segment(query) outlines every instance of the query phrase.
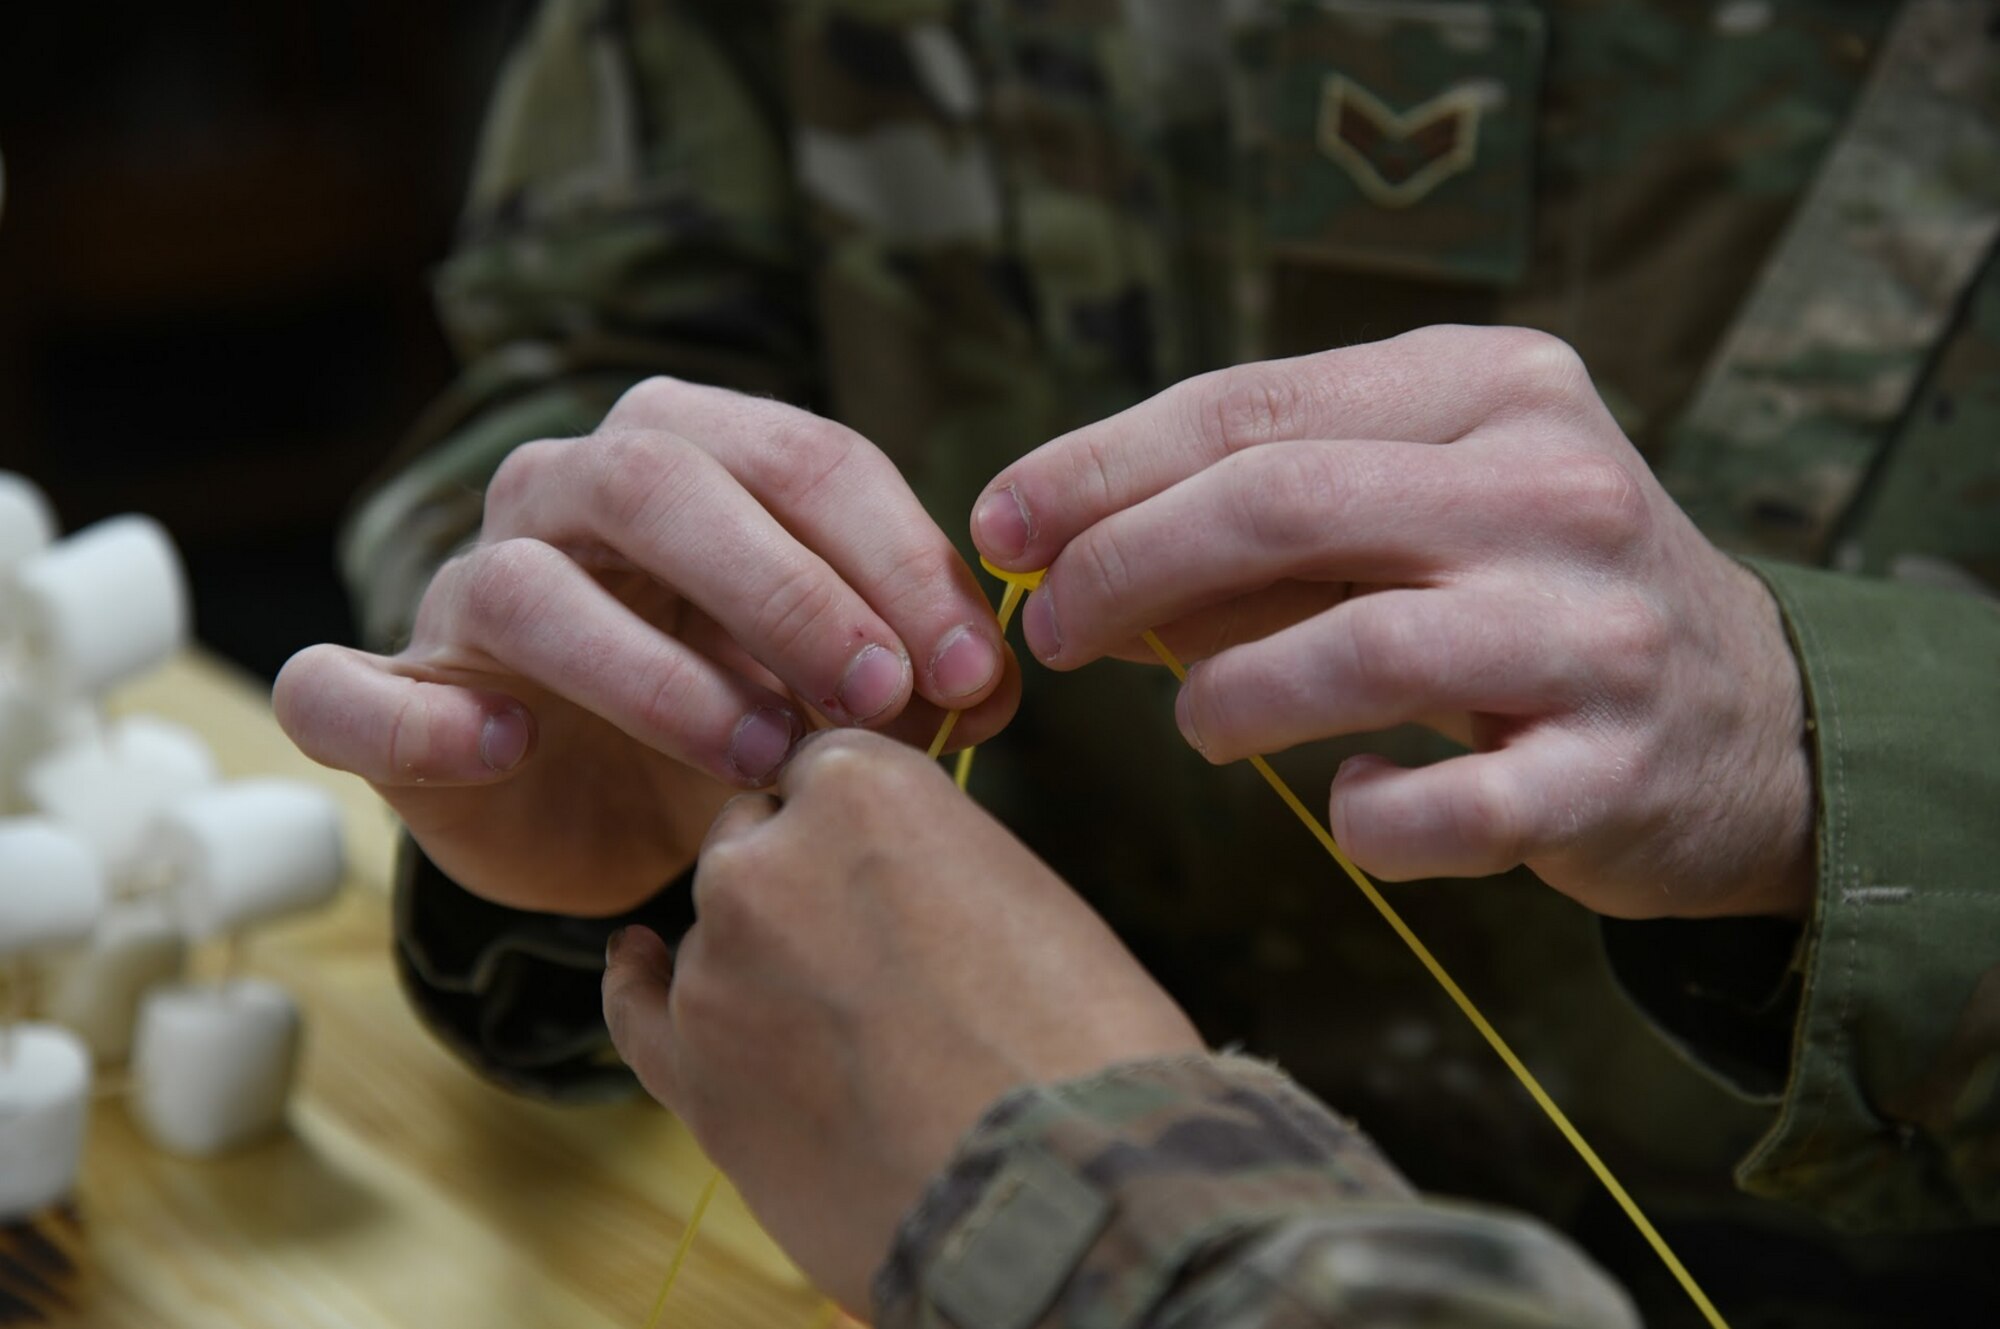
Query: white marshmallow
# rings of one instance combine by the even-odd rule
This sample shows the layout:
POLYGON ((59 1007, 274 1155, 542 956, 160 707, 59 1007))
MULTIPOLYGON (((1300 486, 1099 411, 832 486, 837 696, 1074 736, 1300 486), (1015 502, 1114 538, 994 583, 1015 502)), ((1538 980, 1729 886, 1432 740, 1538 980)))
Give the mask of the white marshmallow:
POLYGON ((40 818, 0 819, 0 956, 81 944, 90 934, 105 905, 105 886, 102 868, 86 844, 62 827, 40 818))
POLYGON ((0 575, 46 547, 55 537, 58 527, 54 512, 42 491, 24 477, 10 472, 0 472, 0 575))
POLYGON ((98 695, 165 662, 189 635, 189 601, 184 568, 167 531, 148 516, 128 515, 101 521, 31 558, 17 569, 16 607, 33 668, 49 683, 76 694, 98 695))
POLYGON ((123 878, 138 868, 146 831, 168 805, 216 781, 215 759, 194 731, 153 717, 135 716, 116 722, 99 739, 74 743, 36 761, 22 779, 22 795, 33 810, 60 822, 92 845, 114 879, 123 878))
POLYGON ((189 784, 213 784, 218 774, 214 755, 200 735, 190 728, 151 715, 131 715, 113 723, 105 735, 105 744, 122 761, 165 773, 171 772, 189 784))
POLYGON ((24 807, 19 783, 27 768, 48 749, 51 713, 19 679, 0 675, 0 813, 17 811, 24 807))
POLYGON ((78 1034, 99 1064, 121 1062, 130 1052, 139 1003, 150 989, 179 980, 185 971, 187 944, 164 901, 155 899, 112 903, 85 948, 67 956, 51 959, 40 966, 41 1013, 78 1034))
POLYGON ((148 852, 158 854, 170 878, 181 921, 191 938, 211 937, 275 917, 318 907, 334 896, 345 870, 339 811, 331 797, 317 787, 284 780, 243 780, 191 795, 170 805, 160 818, 148 852))
POLYGON ((297 1006, 283 989, 261 980, 241 980, 218 987, 173 986, 155 989, 142 1002, 134 1044, 131 1107, 140 1126, 157 1145, 174 1153, 199 1157, 220 1153, 271 1132, 282 1124, 297 1062, 300 1022, 297 1006))
POLYGON ((31 766, 66 746, 104 742, 104 726, 91 706, 81 701, 52 701, 19 681, 0 683, 0 815, 35 812, 24 786, 31 766))
POLYGON ((87 1126, 91 1074, 88 1053, 72 1033, 52 1025, 20 1024, 0 1032, 0 1223, 23 1219, 63 1198, 74 1188, 87 1126))

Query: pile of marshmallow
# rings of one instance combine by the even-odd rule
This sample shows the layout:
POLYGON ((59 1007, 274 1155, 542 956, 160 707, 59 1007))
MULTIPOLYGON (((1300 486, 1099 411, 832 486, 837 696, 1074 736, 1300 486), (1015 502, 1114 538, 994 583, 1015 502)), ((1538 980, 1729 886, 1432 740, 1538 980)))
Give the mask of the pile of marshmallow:
POLYGON ((296 1002, 276 984, 235 976, 201 984, 186 979, 190 945, 245 929, 329 901, 344 874, 336 804, 316 787, 279 780, 219 781, 213 756, 196 733, 145 715, 107 721, 100 704, 110 691, 167 661, 189 638, 188 592, 180 557, 163 527, 143 516, 114 517, 60 540, 46 497, 22 478, 0 471, 0 968, 8 975, 8 1011, 0 1014, 0 1222, 30 1215, 72 1191, 84 1146, 94 1068, 129 1064, 128 1107, 147 1138, 174 1154, 208 1156, 260 1136, 281 1124, 296 1068, 301 1023, 296 1002))

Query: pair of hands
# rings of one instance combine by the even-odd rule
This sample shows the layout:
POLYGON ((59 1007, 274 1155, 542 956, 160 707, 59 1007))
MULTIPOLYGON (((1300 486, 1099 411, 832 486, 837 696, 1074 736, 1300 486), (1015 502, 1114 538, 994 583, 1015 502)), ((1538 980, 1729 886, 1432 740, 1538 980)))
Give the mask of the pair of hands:
MULTIPOLYGON (((407 650, 389 659, 324 645, 300 654, 278 680, 279 718, 308 755, 370 778, 445 872, 502 903, 572 913, 616 913, 685 868, 731 794, 779 778, 778 799, 735 804, 713 829, 676 978, 650 934, 629 933, 607 979, 607 1012, 628 1061, 689 1123, 808 1270, 852 1306, 895 1221, 980 1107, 1009 1084, 1058 1078, 1114 1059, 1197 1045, 1183 1018, 1066 888, 912 753, 852 736, 795 746, 822 718, 922 744, 948 709, 966 709, 955 736, 974 744, 1003 728, 1018 700, 1018 671, 975 581, 884 456, 851 431, 786 407, 667 379, 634 388, 592 437, 520 448, 490 486, 482 542, 439 572, 407 650)), ((1058 670, 1110 655, 1147 658, 1137 634, 1152 626, 1195 668, 1176 709, 1183 734, 1213 762, 1417 720, 1462 739, 1468 754, 1413 772, 1364 756, 1343 765, 1328 799, 1332 826, 1355 861, 1386 879, 1495 873, 1520 863, 1597 911, 1633 917, 1803 912, 1811 867, 1811 799, 1798 672, 1768 593, 1694 531, 1611 420, 1568 347, 1521 330, 1434 328, 1368 346, 1210 373, 1039 449, 996 476, 972 515, 975 542, 1000 567, 1050 570, 1022 612, 1029 649, 1058 670)))

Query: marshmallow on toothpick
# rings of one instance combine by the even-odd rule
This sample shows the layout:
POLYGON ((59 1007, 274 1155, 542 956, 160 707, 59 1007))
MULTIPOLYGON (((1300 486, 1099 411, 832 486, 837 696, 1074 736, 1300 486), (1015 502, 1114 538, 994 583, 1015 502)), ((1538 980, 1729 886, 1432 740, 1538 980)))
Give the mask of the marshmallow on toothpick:
POLYGON ((15 570, 14 610, 32 670, 46 683, 74 695, 98 695, 165 662, 188 638, 189 600, 183 564, 165 529, 147 516, 127 515, 100 522, 27 559, 15 570))
POLYGON ((134 1045, 131 1108, 140 1126, 157 1145, 172 1152, 193 1157, 210 1156, 250 1142, 281 1126, 297 1060, 301 1022, 296 1005, 284 990, 266 981, 243 979, 216 986, 172 986, 155 989, 142 1003, 134 1045))
POLYGON ((75 1032, 99 1064, 122 1062, 130 1052, 138 1007, 148 990, 180 979, 186 967, 187 943, 165 900, 155 898, 113 902, 84 947, 43 964, 40 976, 40 1011, 46 1018, 75 1032))
MULTIPOLYGON (((75 1035, 51 1025, 0 1023, 0 1222, 24 1217, 64 1196, 72 1187, 80 1159, 88 1107, 90 1056, 75 1035)), ((59 827, 37 818, 0 819, 0 956, 15 961, 29 952, 73 946, 88 936, 104 903, 102 872, 87 846, 59 827)), ((12 981, 23 980, 18 963, 12 981)))
POLYGON ((71 1033, 53 1025, 23 1024, 0 1028, 0 1223, 23 1219, 63 1198, 73 1188, 80 1162, 88 1114, 90 1063, 87 1051, 71 1033))
POLYGON ((93 846, 114 879, 127 876, 138 868, 145 834, 164 808, 195 790, 213 784, 217 774, 212 754, 192 730, 151 717, 135 716, 114 723, 99 739, 84 739, 45 756, 30 767, 22 780, 22 793, 33 810, 59 821, 93 846))
POLYGON ((17 811, 24 805, 19 783, 25 772, 51 745, 51 723, 56 713, 19 678, 0 674, 0 813, 17 811))
POLYGON ((41 818, 0 819, 0 958, 79 945, 89 936, 104 906, 105 890, 102 869, 87 845, 65 829, 41 818))
POLYGON ((284 780, 243 780, 193 794, 170 805, 158 819, 148 847, 169 879, 182 924, 192 939, 213 937, 288 914, 314 909, 331 899, 345 873, 339 810, 329 795, 312 786, 284 780))
MULTIPOLYGON (((133 1113, 149 1137, 170 1151, 197 1157, 221 1152, 263 1135, 280 1125, 295 1071, 300 1021, 296 1004, 279 986, 255 980, 234 980, 215 986, 178 985, 154 989, 142 1002, 133 1042, 133 1113)), ((157 855, 180 923, 192 938, 213 937, 323 904, 335 893, 344 871, 339 811, 330 797, 312 786, 279 780, 252 780, 203 791, 177 801, 161 815, 149 840, 149 853, 157 855)))

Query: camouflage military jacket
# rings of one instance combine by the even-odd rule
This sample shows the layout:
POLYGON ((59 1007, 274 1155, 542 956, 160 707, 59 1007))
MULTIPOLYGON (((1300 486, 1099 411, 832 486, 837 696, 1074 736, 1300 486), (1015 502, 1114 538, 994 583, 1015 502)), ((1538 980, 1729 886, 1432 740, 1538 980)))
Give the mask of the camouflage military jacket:
MULTIPOLYGON (((1398 887, 1398 903, 1618 1170, 1736 1324, 1992 1323, 2000 1274, 2000 692, 2000 271, 1994 263, 1997 14, 1986 0, 1232 0, 544 0, 499 81, 459 247, 437 276, 439 304, 467 365, 392 475, 357 511, 343 555, 374 639, 393 643, 436 561, 476 531, 482 478, 522 440, 585 433, 634 380, 662 372, 780 396, 843 419, 888 451, 954 535, 981 483, 1022 450, 1208 366, 1355 342, 1438 321, 1526 323, 1571 340, 1626 430, 1720 543, 1751 556, 1779 599, 1807 685, 1818 788, 1818 893, 1809 923, 1601 923, 1526 877, 1398 887)), ((1232 1061, 1144 1068, 999 1104, 907 1227, 880 1284, 885 1323, 961 1325, 1622 1324, 1629 1311, 1573 1251, 1527 1220, 1413 1199, 1410 1184, 1536 1215, 1614 1272, 1653 1324, 1692 1323, 1692 1311, 1504 1071, 1247 770, 1212 770, 1184 749, 1159 672, 1109 664, 1058 678, 1033 669, 1019 720, 983 755, 977 793, 1102 910, 1217 1044, 1240 1041, 1367 1126, 1383 1153, 1267 1070, 1232 1061)), ((465 1055, 514 1084, 580 1095, 620 1084, 594 1011, 604 924, 509 914, 471 899, 410 853, 398 899, 401 961, 418 1005, 465 1055)), ((1360 746, 1421 760, 1436 743, 1404 732, 1291 753, 1278 764, 1306 788, 1360 746)), ((665 892, 646 916, 670 926, 685 893, 665 892)))

